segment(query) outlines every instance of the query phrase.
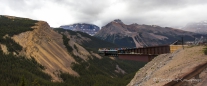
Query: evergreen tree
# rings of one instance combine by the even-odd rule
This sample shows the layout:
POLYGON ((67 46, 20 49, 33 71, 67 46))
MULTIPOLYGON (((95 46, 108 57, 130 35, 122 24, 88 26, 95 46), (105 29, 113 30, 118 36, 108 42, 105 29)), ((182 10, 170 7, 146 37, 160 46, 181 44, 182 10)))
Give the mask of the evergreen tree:
POLYGON ((24 76, 23 76, 21 81, 19 85, 20 86, 26 86, 26 84, 24 76))

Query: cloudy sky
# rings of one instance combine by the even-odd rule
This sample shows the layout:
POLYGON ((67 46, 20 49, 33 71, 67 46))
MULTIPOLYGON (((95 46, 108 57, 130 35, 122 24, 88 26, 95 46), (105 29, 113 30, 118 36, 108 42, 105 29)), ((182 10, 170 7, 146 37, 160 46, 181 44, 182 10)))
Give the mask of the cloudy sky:
POLYGON ((80 22, 81 23, 90 23, 95 24, 101 27, 105 25, 109 22, 115 19, 121 19, 124 23, 129 24, 136 23, 140 24, 159 25, 164 27, 169 26, 167 27, 183 26, 190 22, 196 22, 200 21, 207 20, 207 10, 206 12, 207 4, 207 0, 0 0, 0 15, 8 15, 21 17, 25 17, 38 20, 42 20, 46 21, 53 27, 58 27, 61 25, 76 23, 80 22))

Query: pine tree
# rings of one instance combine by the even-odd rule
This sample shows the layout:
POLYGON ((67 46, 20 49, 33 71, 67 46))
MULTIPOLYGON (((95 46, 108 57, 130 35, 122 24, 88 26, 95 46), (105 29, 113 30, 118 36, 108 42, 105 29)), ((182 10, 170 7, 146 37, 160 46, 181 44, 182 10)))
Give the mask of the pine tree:
POLYGON ((19 86, 26 86, 25 80, 23 75, 20 85, 19 83, 19 86))

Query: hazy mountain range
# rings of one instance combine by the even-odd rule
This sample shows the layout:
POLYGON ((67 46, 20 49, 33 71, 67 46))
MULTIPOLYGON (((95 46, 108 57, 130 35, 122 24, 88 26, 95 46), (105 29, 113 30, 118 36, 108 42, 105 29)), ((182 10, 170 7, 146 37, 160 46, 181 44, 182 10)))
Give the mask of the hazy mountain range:
POLYGON ((207 21, 200 21, 202 22, 197 22, 189 23, 184 27, 181 29, 188 31, 199 33, 203 34, 207 34, 207 21))

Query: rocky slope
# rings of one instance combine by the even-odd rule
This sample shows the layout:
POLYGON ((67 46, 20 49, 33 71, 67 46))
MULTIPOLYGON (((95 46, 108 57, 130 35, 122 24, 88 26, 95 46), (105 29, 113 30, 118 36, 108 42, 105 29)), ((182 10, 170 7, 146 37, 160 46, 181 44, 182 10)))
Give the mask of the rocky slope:
POLYGON ((33 26, 34 30, 25 32, 18 35, 14 35, 12 38, 23 47, 23 51, 20 54, 30 58, 32 57, 45 67, 47 67, 46 68, 45 72, 51 75, 54 80, 52 81, 61 81, 61 78, 57 76, 60 72, 59 71, 65 72, 75 76, 79 76, 79 74, 73 70, 72 71, 71 64, 71 63, 75 62, 76 64, 76 61, 72 55, 70 54, 75 54, 73 55, 77 56, 86 61, 88 58, 89 57, 93 57, 102 58, 101 56, 95 53, 88 51, 80 45, 79 46, 79 42, 81 45, 81 41, 91 41, 91 39, 84 37, 83 38, 79 33, 79 37, 82 37, 77 40, 75 36, 73 36, 66 32, 63 34, 65 35, 70 39, 68 42, 69 46, 73 47, 72 48, 72 52, 73 53, 69 54, 63 42, 62 35, 52 30, 46 22, 41 21, 37 23, 36 26, 33 26))
POLYGON ((88 34, 93 36, 93 35, 97 33, 100 29, 98 26, 92 24, 82 23, 74 23, 76 24, 67 25, 63 25, 59 27, 62 28, 75 31, 79 31, 84 32, 88 34))
POLYGON ((189 23, 184 27, 182 28, 183 30, 190 31, 203 34, 207 34, 207 21, 202 21, 200 22, 189 23))
MULTIPOLYGON (((56 32, 52 29, 50 27, 46 22, 42 21, 38 21, 35 25, 36 26, 32 26, 33 30, 29 31, 23 32, 17 35, 17 34, 12 36, 11 38, 17 43, 21 46, 22 46, 22 50, 18 52, 13 52, 14 55, 26 56, 28 58, 33 58, 39 63, 45 67, 44 73, 45 72, 52 76, 53 81, 62 81, 62 79, 58 76, 60 73, 60 71, 66 73, 68 73, 75 76, 79 76, 80 75, 71 68, 71 63, 76 63, 76 61, 73 56, 70 55, 72 54, 69 54, 63 42, 62 35, 56 32)), ((95 53, 91 53, 84 48, 73 40, 71 40, 67 43, 71 46, 73 46, 73 53, 74 55, 78 56, 83 59, 86 60, 90 57, 94 56, 95 57, 100 58, 102 57, 95 53), (75 45, 76 47, 75 49, 74 47, 75 45)), ((7 50, 7 46, 3 44, 1 44, 1 48, 5 54, 11 53, 7 50)), ((82 41, 84 40, 91 41, 91 39, 82 37, 82 41)), ((14 19, 17 17, 7 16, 9 18, 14 19)), ((70 37, 70 35, 66 33, 68 36, 69 39, 70 37)), ((7 35, 6 35, 5 37, 11 37, 7 35)), ((81 40, 80 38, 79 41, 81 40)))
POLYGON ((24 55, 29 58, 33 57, 38 63, 42 64, 46 68, 45 72, 51 75, 53 79, 53 81, 61 81, 61 80, 57 75, 58 72, 59 74, 59 71, 67 72, 73 75, 79 76, 78 75, 75 71, 72 70, 70 66, 72 62, 75 62, 74 58, 70 55, 68 54, 66 49, 64 45, 63 44, 62 35, 59 34, 51 29, 47 23, 42 21, 40 21, 35 25, 37 26, 33 26, 34 30, 21 33, 22 34, 14 35, 12 38, 23 47, 23 50, 19 53, 22 55, 24 55))
POLYGON ((109 23, 105 26, 96 34, 94 36, 112 43, 125 47, 135 47, 152 46, 169 44, 177 40, 180 40, 183 36, 185 41, 190 41, 194 40, 194 37, 196 37, 200 38, 201 36, 201 35, 194 33, 181 30, 167 27, 162 27, 154 25, 140 25, 135 23, 135 24, 128 25, 124 24, 121 20, 117 19, 119 20, 115 20, 109 23))
POLYGON ((137 72, 135 76, 128 85, 129 86, 205 86, 207 85, 206 81, 207 83, 206 77, 207 79, 207 69, 206 71, 207 65, 207 55, 204 54, 203 50, 204 46, 197 46, 195 47, 188 47, 183 50, 184 49, 182 49, 170 54, 163 54, 156 57, 137 72))

